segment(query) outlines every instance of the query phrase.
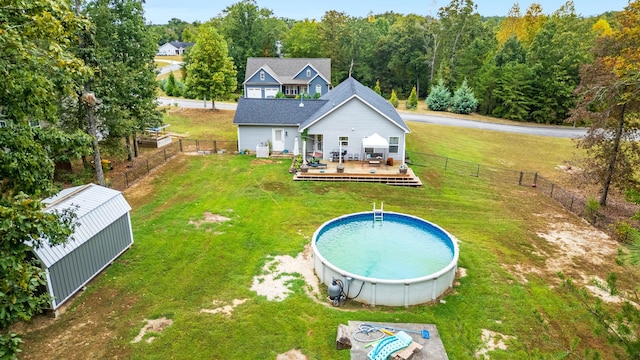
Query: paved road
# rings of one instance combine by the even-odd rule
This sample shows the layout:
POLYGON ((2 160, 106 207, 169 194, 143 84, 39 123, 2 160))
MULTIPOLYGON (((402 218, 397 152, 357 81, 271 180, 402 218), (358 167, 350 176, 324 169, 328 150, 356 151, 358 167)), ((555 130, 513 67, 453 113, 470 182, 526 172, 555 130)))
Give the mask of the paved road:
POLYGON ((172 71, 176 72, 180 70, 180 65, 181 67, 182 62, 170 60, 160 60, 156 58, 156 61, 170 63, 169 65, 162 67, 158 69, 159 71, 158 75, 167 74, 171 72, 172 71))
MULTIPOLYGON (((508 132, 524 134, 566 138, 575 138, 584 136, 588 130, 584 128, 558 127, 552 126, 538 126, 512 125, 492 123, 468 120, 450 117, 399 112, 400 116, 406 121, 411 121, 451 126, 471 128, 486 130, 508 132)), ((202 100, 178 100, 170 98, 158 98, 159 105, 173 105, 177 104, 179 107, 194 108, 205 108, 202 100)), ((216 102, 216 108, 223 110, 236 110, 237 103, 216 102)), ((211 102, 207 101, 206 108, 211 108, 211 102)))

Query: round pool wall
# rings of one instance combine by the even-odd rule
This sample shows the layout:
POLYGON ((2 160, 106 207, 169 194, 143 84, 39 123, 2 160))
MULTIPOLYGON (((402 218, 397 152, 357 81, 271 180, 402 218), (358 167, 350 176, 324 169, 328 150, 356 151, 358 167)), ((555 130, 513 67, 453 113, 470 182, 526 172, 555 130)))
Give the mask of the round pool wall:
MULTIPOLYGON (((444 267, 414 277, 398 279, 387 279, 371 277, 343 270, 326 259, 319 251, 317 243, 324 233, 341 225, 369 218, 374 228, 378 220, 374 220, 373 212, 363 212, 346 215, 327 221, 316 230, 312 239, 314 269, 317 275, 324 284, 330 285, 334 278, 342 281, 350 299, 369 305, 406 306, 421 304, 435 300, 449 289, 452 285, 456 274, 459 252, 457 241, 452 235, 437 225, 417 217, 405 214, 390 212, 385 212, 383 221, 399 221, 419 228, 434 235, 450 252, 445 256, 444 267)), ((354 261, 367 261, 367 247, 363 247, 348 256, 353 256, 354 261)), ((391 238, 388 245, 390 250, 397 246, 391 238)), ((395 238, 403 234, 394 234, 395 238)), ((429 260, 425 253, 425 262, 429 260)), ((352 248, 349 252, 354 252, 352 248)))

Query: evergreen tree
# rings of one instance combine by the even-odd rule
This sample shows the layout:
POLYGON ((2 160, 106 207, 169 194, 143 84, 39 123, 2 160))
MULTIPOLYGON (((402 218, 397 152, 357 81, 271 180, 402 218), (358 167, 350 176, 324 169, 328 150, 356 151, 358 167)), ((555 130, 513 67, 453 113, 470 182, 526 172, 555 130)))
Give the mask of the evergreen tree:
POLYGON ((381 91, 380 84, 379 80, 376 80, 376 85, 375 83, 374 91, 379 95, 381 95, 381 91))
POLYGON ((451 95, 449 91, 445 86, 442 79, 440 79, 438 85, 431 88, 431 91, 426 99, 426 103, 429 109, 435 111, 447 111, 451 103, 451 95))
POLYGON ((169 75, 165 88, 165 93, 169 96, 179 96, 181 95, 178 87, 177 86, 175 77, 173 71, 172 70, 169 75))
POLYGON ((451 106, 452 112, 460 114, 468 114, 476 110, 478 103, 474 95, 472 90, 468 87, 466 79, 462 84, 454 93, 451 106))
POLYGON ((416 109, 418 104, 418 100, 416 92, 416 88, 415 85, 412 89, 410 94, 406 102, 406 108, 415 110, 416 109))
POLYGON ((390 100, 389 98, 389 102, 395 107, 393 108, 397 108, 399 104, 399 101, 397 96, 395 90, 392 90, 390 100))

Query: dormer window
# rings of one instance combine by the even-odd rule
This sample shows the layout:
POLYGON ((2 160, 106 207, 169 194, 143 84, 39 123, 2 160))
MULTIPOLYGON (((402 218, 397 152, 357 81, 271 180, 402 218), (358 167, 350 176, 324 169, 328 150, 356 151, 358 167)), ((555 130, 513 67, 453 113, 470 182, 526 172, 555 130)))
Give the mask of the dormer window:
POLYGON ((265 80, 265 75, 264 71, 261 71, 260 74, 260 80, 263 81, 265 80))
POLYGON ((306 71, 306 76, 309 77, 311 76, 311 71, 312 70, 308 69, 306 71))

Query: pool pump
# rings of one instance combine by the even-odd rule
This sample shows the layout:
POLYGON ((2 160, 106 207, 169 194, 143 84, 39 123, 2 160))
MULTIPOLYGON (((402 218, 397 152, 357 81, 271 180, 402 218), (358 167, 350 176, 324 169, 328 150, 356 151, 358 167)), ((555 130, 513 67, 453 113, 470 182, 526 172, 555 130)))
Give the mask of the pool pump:
POLYGON ((346 299, 346 295, 344 293, 343 289, 344 289, 342 281, 338 279, 333 278, 331 283, 328 287, 329 298, 334 306, 339 306, 343 304, 346 299))

